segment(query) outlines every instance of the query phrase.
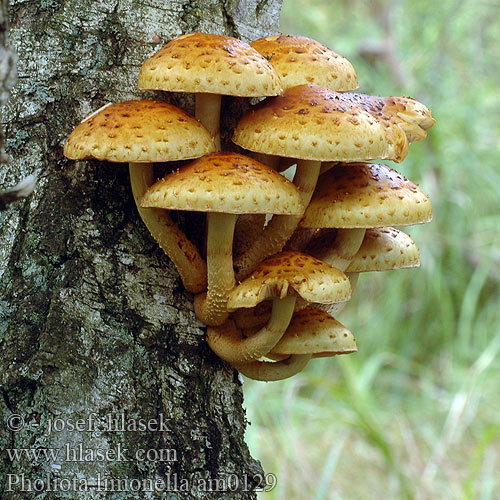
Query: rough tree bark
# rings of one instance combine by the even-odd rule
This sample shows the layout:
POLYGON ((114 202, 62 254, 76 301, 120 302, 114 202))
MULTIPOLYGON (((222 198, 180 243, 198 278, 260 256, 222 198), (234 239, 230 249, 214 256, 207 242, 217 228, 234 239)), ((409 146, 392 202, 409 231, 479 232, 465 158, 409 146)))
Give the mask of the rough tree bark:
MULTIPOLYGON (((146 95, 135 90, 140 64, 168 40, 185 32, 202 31, 230 34, 246 40, 277 32, 281 0, 10 0, 10 42, 18 56, 18 81, 4 110, 3 124, 10 165, 1 165, 0 186, 9 186, 37 169, 41 171, 34 195, 0 214, 0 411, 1 425, 0 497, 5 500, 36 499, 160 499, 255 499, 253 476, 262 472, 259 463, 251 458, 243 438, 245 422, 241 384, 238 374, 216 358, 205 345, 204 332, 192 313, 192 297, 182 289, 177 273, 149 235, 138 217, 129 187, 126 165, 66 161, 62 155, 63 141, 84 116, 108 102, 146 95), (106 479, 170 479, 170 484, 158 482, 158 492, 145 492, 143 483, 102 483, 106 479), (224 478, 231 474, 232 484, 217 483, 220 491, 206 492, 199 478, 224 478), (13 456, 7 449, 54 450, 58 456, 13 456), (115 432, 108 419, 124 416, 132 430, 115 432), (150 432, 132 429, 141 420, 150 424, 150 432), (162 417, 169 431, 153 429, 162 417), (121 485, 126 491, 103 491, 121 485), (239 479, 238 492, 229 491, 239 479)), ((5 47, 6 0, 2 0, 0 44, 5 47)), ((3 51, 0 75, 3 82, 10 76, 3 51)), ((8 83, 1 82, 0 95, 4 98, 8 83)))

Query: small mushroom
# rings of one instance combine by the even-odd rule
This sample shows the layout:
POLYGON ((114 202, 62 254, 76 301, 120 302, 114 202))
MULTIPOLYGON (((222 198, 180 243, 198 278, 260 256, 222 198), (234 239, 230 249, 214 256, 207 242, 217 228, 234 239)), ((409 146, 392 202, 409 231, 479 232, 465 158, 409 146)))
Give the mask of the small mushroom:
POLYGON ((385 271, 416 267, 420 266, 419 252, 417 247, 413 241, 408 235, 401 231, 392 227, 377 228, 367 229, 362 245, 350 263, 346 271, 350 273, 356 273, 376 271, 385 271))
POLYGON ((233 364, 255 360, 266 354, 274 347, 286 330, 292 317, 297 296, 309 302, 324 303, 335 303, 349 300, 351 292, 349 280, 341 271, 311 256, 296 252, 284 252, 269 258, 258 266, 255 271, 229 294, 227 305, 228 309, 233 311, 239 308, 251 308, 266 300, 273 300, 271 316, 266 326, 262 327, 256 334, 244 339, 223 335, 227 327, 209 329, 207 333, 207 341, 212 350, 221 358, 233 364))
POLYGON ((238 214, 249 213, 289 214, 294 215, 302 213, 303 209, 299 193, 293 184, 274 170, 246 156, 234 153, 215 153, 201 158, 168 175, 153 185, 143 197, 142 206, 177 210, 198 211, 207 212, 207 252, 208 286, 207 294, 195 296, 195 311, 199 319, 207 325, 222 325, 228 317, 227 306, 228 294, 235 284, 232 254, 234 227, 238 214))
POLYGON ((306 251, 320 259, 343 270, 347 269, 352 259, 361 246, 366 228, 420 224, 429 222, 432 217, 432 210, 429 198, 419 187, 394 170, 384 165, 374 164, 353 163, 338 165, 322 175, 312 199, 300 223, 301 228, 336 228, 319 231, 309 244, 306 251))
POLYGON ((237 363, 233 365, 244 375, 253 379, 267 381, 281 380, 294 375, 303 369, 311 358, 326 357, 357 352, 356 342, 352 333, 344 326, 323 310, 313 307, 307 307, 299 312, 295 313, 286 331, 274 348, 266 356, 275 360, 274 362, 258 360, 246 363, 237 363))
POLYGON ((134 100, 107 105, 90 115, 75 128, 65 143, 64 155, 73 160, 97 159, 101 161, 129 163, 130 180, 134 198, 140 215, 153 237, 174 263, 187 290, 198 293, 206 289, 207 283, 205 262, 194 245, 187 239, 165 211, 141 208, 139 201, 154 181, 153 163, 196 158, 215 150, 215 145, 208 131, 195 119, 184 111, 168 103, 151 100, 134 100))
POLYGON ((279 77, 268 61, 247 43, 229 36, 201 33, 189 33, 172 40, 142 64, 139 76, 139 88, 145 90, 158 90, 195 93, 196 103, 195 115, 210 132, 215 139, 217 150, 220 151, 220 140, 219 121, 222 95, 249 97, 274 96, 282 91, 279 77))

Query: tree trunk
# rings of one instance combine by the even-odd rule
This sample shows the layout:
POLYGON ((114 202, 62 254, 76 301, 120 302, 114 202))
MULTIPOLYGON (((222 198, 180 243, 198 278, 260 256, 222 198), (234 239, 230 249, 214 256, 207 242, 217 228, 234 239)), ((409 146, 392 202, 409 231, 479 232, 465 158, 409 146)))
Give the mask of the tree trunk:
MULTIPOLYGON (((7 187, 37 170, 41 173, 33 196, 0 213, 0 405, 2 459, 0 463, 0 497, 5 500, 38 499, 251 499, 262 472, 259 463, 252 459, 244 442, 245 418, 239 374, 213 355, 204 341, 204 331, 192 312, 192 296, 183 290, 174 267, 148 234, 135 209, 125 165, 68 161, 61 156, 64 140, 85 115, 107 103, 147 95, 136 90, 140 64, 170 39, 189 31, 220 32, 248 40, 276 32, 281 0, 10 0, 10 41, 18 56, 18 82, 4 111, 3 123, 10 164, 1 166, 0 185, 7 187), (202 478, 219 480, 207 484, 202 478)), ((4 46, 6 1, 2 1, 0 45, 4 46)), ((5 64, 5 52, 1 52, 0 77, 4 82, 11 74, 5 64)), ((0 93, 3 99, 8 84, 2 83, 0 93)))

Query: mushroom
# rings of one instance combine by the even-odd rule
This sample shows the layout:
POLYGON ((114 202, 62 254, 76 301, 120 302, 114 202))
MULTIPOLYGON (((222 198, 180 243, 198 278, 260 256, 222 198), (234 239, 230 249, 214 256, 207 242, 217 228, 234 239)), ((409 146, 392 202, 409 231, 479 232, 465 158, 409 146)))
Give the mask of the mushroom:
POLYGON ((420 265, 419 252, 417 247, 410 236, 399 230, 392 227, 377 228, 367 229, 361 247, 351 261, 346 271, 350 273, 356 273, 376 271, 384 271, 407 268, 417 267, 420 265))
POLYGON ((200 33, 189 33, 172 40, 155 54, 144 62, 139 73, 139 88, 145 90, 158 90, 195 93, 196 105, 195 115, 210 132, 215 139, 217 150, 220 151, 220 137, 219 122, 221 103, 221 95, 248 97, 275 96, 281 92, 281 82, 276 72, 266 59, 247 43, 232 37, 220 35, 200 33))
POLYGON ((129 167, 132 191, 140 215, 153 237, 174 263, 187 290, 198 293, 206 289, 207 283, 205 262, 194 245, 183 234, 165 211, 142 208, 139 202, 146 190, 154 181, 153 163, 196 158, 215 150, 215 145, 208 131, 195 119, 184 111, 168 103, 151 100, 133 100, 108 105, 90 115, 77 126, 66 141, 63 152, 68 158, 76 160, 94 159, 104 161, 129 163, 129 167))
MULTIPOLYGON (((391 114, 386 114, 371 97, 360 94, 344 94, 314 85, 302 85, 287 90, 282 94, 243 116, 234 133, 233 141, 240 146, 255 152, 298 159, 294 182, 301 193, 304 205, 307 206, 316 185, 322 161, 361 161, 371 159, 391 159, 401 163, 408 151, 408 138, 391 114)), ((274 217, 261 234, 254 239, 253 243, 235 262, 238 279, 243 279, 264 258, 281 250, 296 228, 300 218, 274 217)))
POLYGON ((355 70, 351 63, 344 57, 334 52, 317 41, 303 36, 291 35, 275 35, 261 38, 250 43, 250 45, 266 58, 275 69, 280 77, 282 85, 284 90, 298 85, 309 84, 319 85, 337 91, 351 91, 358 88, 358 82, 355 70))
MULTIPOLYGON (((235 362, 231 363, 233 367, 249 378, 262 381, 274 381, 286 379, 302 371, 308 363, 311 358, 310 354, 303 355, 302 354, 285 356, 277 362, 259 361, 257 360, 239 363, 235 362)), ((222 337, 228 342, 235 344, 240 343, 246 339, 237 328, 232 320, 228 320, 224 325, 215 328, 210 326, 207 331, 207 339, 222 337)))
POLYGON ((284 177, 269 167, 243 155, 232 153, 215 153, 201 158, 168 175, 153 185, 145 194, 142 201, 142 206, 177 210, 200 211, 207 213, 207 251, 208 289, 207 294, 195 296, 195 311, 199 319, 207 325, 222 325, 228 317, 227 306, 228 293, 235 285, 232 254, 233 234, 237 215, 242 213, 299 214, 303 211, 300 195, 294 185, 284 177))
POLYGON ((299 312, 295 313, 286 331, 274 348, 265 356, 275 360, 274 362, 258 360, 246 363, 238 363, 234 365, 243 375, 256 380, 270 381, 281 380, 294 375, 303 369, 311 358, 326 357, 357 352, 356 342, 352 333, 343 325, 326 312, 314 307, 307 307, 299 312))
POLYGON ((325 311, 316 307, 310 306, 294 314, 292 321, 285 334, 267 356, 277 357, 301 354, 310 354, 316 358, 357 352, 356 342, 352 333, 343 325, 325 311))
POLYGON ((430 222, 432 215, 432 210, 429 198, 418 186, 394 170, 384 165, 374 164, 353 163, 336 166, 321 176, 321 180, 299 225, 305 228, 335 228, 334 244, 331 243, 331 232, 320 231, 309 244, 306 251, 318 258, 345 271, 362 244, 366 228, 381 227, 392 225, 410 225, 430 222))
POLYGON ((212 350, 221 358, 233 364, 255 360, 266 354, 274 347, 286 330, 292 317, 297 297, 300 297, 309 302, 326 303, 346 302, 350 297, 351 291, 349 280, 341 271, 311 256, 296 252, 283 252, 269 258, 258 266, 255 271, 229 294, 227 305, 228 309, 233 311, 239 308, 251 308, 266 300, 273 300, 271 316, 267 324, 254 335, 243 339, 239 337, 225 335, 226 327, 208 329, 207 334, 207 341, 212 350))

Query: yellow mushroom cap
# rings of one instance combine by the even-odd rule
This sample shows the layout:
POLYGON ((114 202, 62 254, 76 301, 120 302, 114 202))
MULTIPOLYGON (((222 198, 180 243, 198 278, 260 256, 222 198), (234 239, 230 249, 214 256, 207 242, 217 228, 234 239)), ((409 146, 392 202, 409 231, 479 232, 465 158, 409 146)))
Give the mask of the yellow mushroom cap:
POLYGON ((252 46, 269 61, 279 74, 284 89, 304 84, 311 84, 320 85, 338 91, 348 91, 358 88, 357 75, 351 63, 344 57, 334 52, 315 40, 303 36, 291 35, 276 35, 262 38, 251 42, 252 46))
POLYGON ((420 265, 419 253, 418 248, 410 237, 400 230, 390 227, 377 228, 367 229, 361 247, 354 257, 346 271, 354 273, 377 271, 385 271, 397 269, 416 267, 420 265))
POLYGON ((429 198, 418 186, 394 170, 384 165, 353 163, 334 167, 320 177, 315 192, 300 224, 302 227, 315 228, 361 228, 408 225, 430 222, 432 216, 432 210, 429 198))
POLYGON ((351 289, 349 280, 343 272, 309 255, 297 252, 282 252, 267 259, 256 268, 253 273, 238 285, 229 295, 227 306, 229 311, 244 307, 246 308, 253 307, 265 300, 276 298, 284 298, 288 293, 293 291, 308 302, 325 303, 333 303, 347 301, 350 297, 351 289))
POLYGON ((195 158, 211 152, 215 150, 214 142, 208 131, 194 118, 183 110, 165 102, 150 100, 133 100, 107 105, 85 119, 75 128, 65 143, 64 152, 66 157, 76 160, 94 159, 115 162, 152 163, 195 158))
POLYGON ((396 120, 391 120, 392 115, 383 112, 383 107, 379 110, 372 97, 361 94, 341 93, 315 85, 301 85, 286 90, 282 95, 266 101, 255 109, 244 115, 236 127, 232 141, 247 150, 273 155, 320 161, 361 161, 379 159, 390 159, 399 162, 406 157, 408 150, 408 138, 396 120))
POLYGON ((300 194, 295 186, 283 176, 267 166, 249 157, 234 153, 214 153, 198 159, 169 174, 149 188, 142 200, 141 206, 180 210, 229 213, 233 214, 250 213, 302 215, 304 209, 300 194))
POLYGON ((357 352, 356 342, 352 332, 325 311, 314 307, 308 307, 296 313, 295 313, 284 335, 269 354, 289 355, 296 354, 330 355, 357 352))
POLYGON ((139 75, 139 89, 218 94, 249 97, 278 95, 282 91, 279 76, 266 59, 247 43, 232 37, 220 35, 200 33, 188 33, 169 42, 154 55, 144 62, 139 75))

